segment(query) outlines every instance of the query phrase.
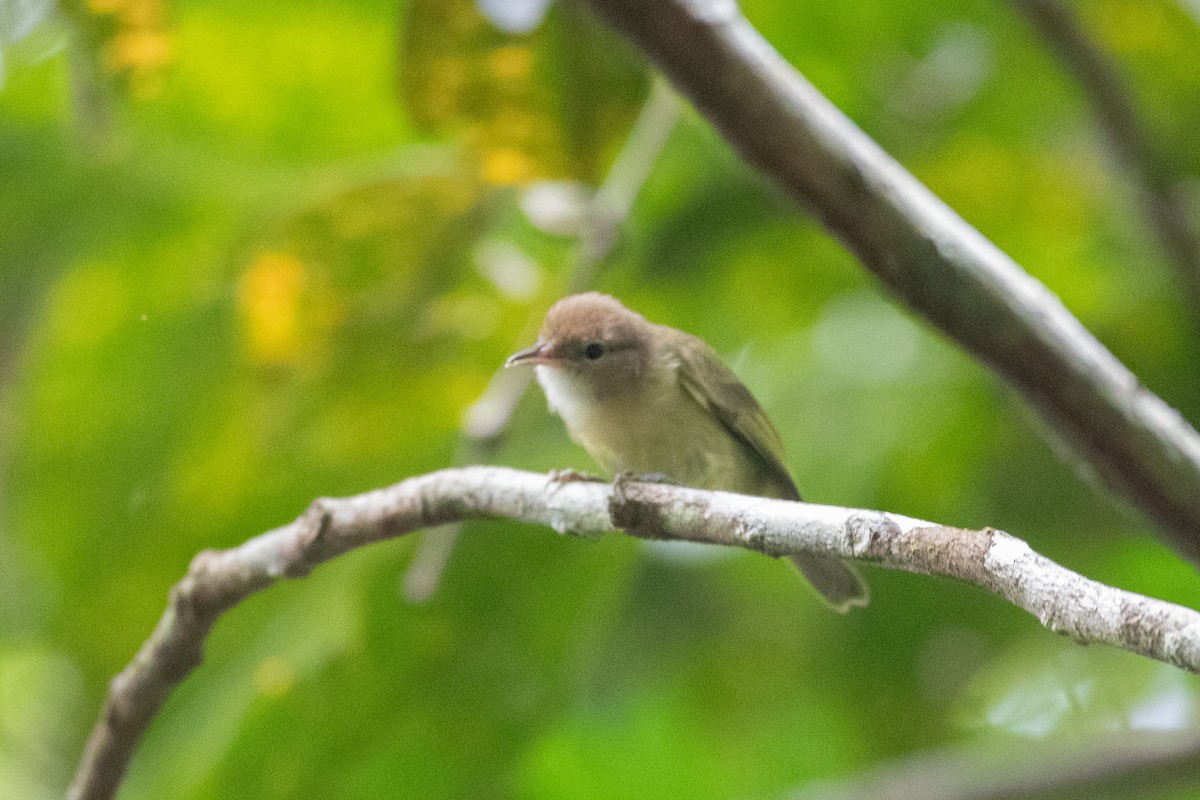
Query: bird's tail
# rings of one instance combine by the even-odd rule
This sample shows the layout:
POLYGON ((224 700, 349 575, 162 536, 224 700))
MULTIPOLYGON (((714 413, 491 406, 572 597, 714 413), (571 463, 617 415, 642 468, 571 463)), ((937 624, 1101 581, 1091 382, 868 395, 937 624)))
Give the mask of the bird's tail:
POLYGON ((793 562, 831 608, 844 614, 852 608, 868 605, 869 593, 866 584, 853 567, 836 558, 810 554, 791 556, 793 562))

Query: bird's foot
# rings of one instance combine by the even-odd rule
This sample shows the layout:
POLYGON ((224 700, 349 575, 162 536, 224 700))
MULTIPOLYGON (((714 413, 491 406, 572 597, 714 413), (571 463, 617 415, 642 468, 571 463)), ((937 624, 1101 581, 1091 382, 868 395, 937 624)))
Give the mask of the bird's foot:
POLYGON ((635 483, 650 483, 673 484, 669 477, 662 473, 638 474, 623 470, 614 476, 612 492, 609 499, 609 514, 615 526, 635 536, 646 538, 657 538, 657 532, 661 526, 657 524, 655 515, 651 507, 638 501, 628 493, 628 485, 635 483))
POLYGON ((627 497, 626 486, 631 483, 654 483, 670 485, 676 485, 665 473, 656 473, 638 474, 625 470, 615 474, 613 481, 613 497, 624 503, 627 497))
POLYGON ((658 472, 653 473, 639 474, 628 471, 622 471, 614 477, 614 485, 622 485, 633 482, 654 483, 658 483, 672 485, 678 485, 667 474, 658 472))
POLYGON ((548 475, 548 483, 553 486, 557 486, 569 483, 578 482, 597 482, 602 483, 606 481, 603 478, 570 468, 552 470, 548 475))

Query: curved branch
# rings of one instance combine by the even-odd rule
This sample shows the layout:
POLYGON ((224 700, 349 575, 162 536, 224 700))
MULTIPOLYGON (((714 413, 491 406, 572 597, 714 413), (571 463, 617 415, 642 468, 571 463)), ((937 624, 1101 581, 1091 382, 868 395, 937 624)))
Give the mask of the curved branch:
POLYGON ((1092 582, 1032 551, 1024 542, 998 530, 969 531, 886 513, 800 503, 642 483, 556 482, 544 475, 494 467, 466 467, 416 477, 387 488, 344 499, 318 499, 299 519, 229 550, 201 552, 172 591, 167 611, 131 663, 111 683, 107 703, 92 733, 69 795, 72 800, 99 800, 113 797, 142 735, 171 692, 202 660, 204 642, 216 619, 243 600, 284 578, 304 576, 321 563, 359 547, 435 525, 475 518, 501 517, 550 526, 558 531, 593 536, 619 529, 636 536, 692 541, 750 549, 775 557, 811 552, 861 560, 890 568, 960 579, 991 591, 1035 615, 1046 627, 1082 643, 1107 643, 1200 673, 1200 612, 1092 582))
POLYGON ((1078 456, 1114 490, 1153 520, 1177 550, 1200 564, 1200 435, 1174 410, 1148 390, 1065 309, 1059 300, 902 168, 786 62, 738 11, 735 0, 588 0, 598 13, 642 48, 740 153, 815 215, 903 302, 993 369, 1022 394, 1078 456))
POLYGON ((1196 226, 1196 210, 1192 209, 1183 185, 1164 156, 1137 110, 1133 99, 1115 64, 1099 46, 1089 38, 1069 9, 1056 0, 1009 0, 1023 14, 1067 72, 1073 77, 1093 107, 1101 129, 1117 157, 1123 162, 1130 177, 1139 188, 1146 218, 1156 233, 1164 250, 1174 263, 1193 310, 1200 308, 1200 230, 1196 226))

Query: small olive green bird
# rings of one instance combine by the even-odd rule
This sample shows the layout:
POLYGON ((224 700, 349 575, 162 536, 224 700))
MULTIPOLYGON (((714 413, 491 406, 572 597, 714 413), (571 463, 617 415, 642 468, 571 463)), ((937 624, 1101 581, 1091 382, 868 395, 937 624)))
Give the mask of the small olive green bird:
MULTIPOLYGON (((532 364, 552 410, 560 415, 571 438, 585 449, 601 467, 615 474, 658 475, 678 485, 799 501, 801 495, 783 462, 782 438, 752 394, 704 341, 687 333, 649 321, 610 296, 592 292, 560 299, 547 313, 536 345, 510 356, 505 366, 532 364)), ((805 554, 791 558, 830 606, 840 611, 867 604, 867 586, 852 568, 836 558, 805 554)))

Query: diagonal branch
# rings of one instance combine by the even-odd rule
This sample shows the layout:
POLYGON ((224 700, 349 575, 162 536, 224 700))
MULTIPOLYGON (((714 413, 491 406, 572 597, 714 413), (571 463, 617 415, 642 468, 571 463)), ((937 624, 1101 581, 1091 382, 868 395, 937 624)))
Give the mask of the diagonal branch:
POLYGON ((1174 172, 1136 108, 1133 98, 1115 63, 1086 33, 1067 7, 1057 0, 1010 0, 1013 6, 1024 15, 1068 73, 1073 77, 1092 106, 1102 131, 1115 155, 1122 161, 1131 180, 1139 187, 1144 213, 1159 239, 1163 249, 1174 263, 1193 310, 1200 308, 1200 228, 1183 183, 1174 172))
POLYGON ((733 0, 589 0, 598 14, 639 45, 741 154, 813 213, 902 301, 995 371, 1023 395, 1082 462, 1119 495, 1144 512, 1178 551, 1200 564, 1200 435, 1173 409, 1148 390, 1063 307, 1060 301, 901 167, 787 63, 740 13, 733 0))
POLYGON ((591 537, 618 529, 635 536, 683 540, 750 549, 775 557, 811 552, 861 560, 890 568, 959 579, 981 587, 1034 614, 1046 627, 1082 643, 1107 643, 1200 673, 1200 612, 1107 586, 1077 574, 1032 551, 1024 542, 996 529, 970 531, 880 512, 798 503, 656 484, 622 483, 617 487, 593 482, 557 483, 543 475, 495 467, 466 467, 416 477, 384 489, 344 499, 319 499, 296 521, 228 550, 201 552, 172 591, 166 613, 131 663, 111 683, 107 703, 92 733, 69 795, 72 800, 103 800, 114 796, 143 733, 172 691, 202 660, 205 639, 219 617, 243 600, 285 578, 304 576, 319 564, 366 544, 407 534, 429 526, 471 519, 505 517, 591 537))

